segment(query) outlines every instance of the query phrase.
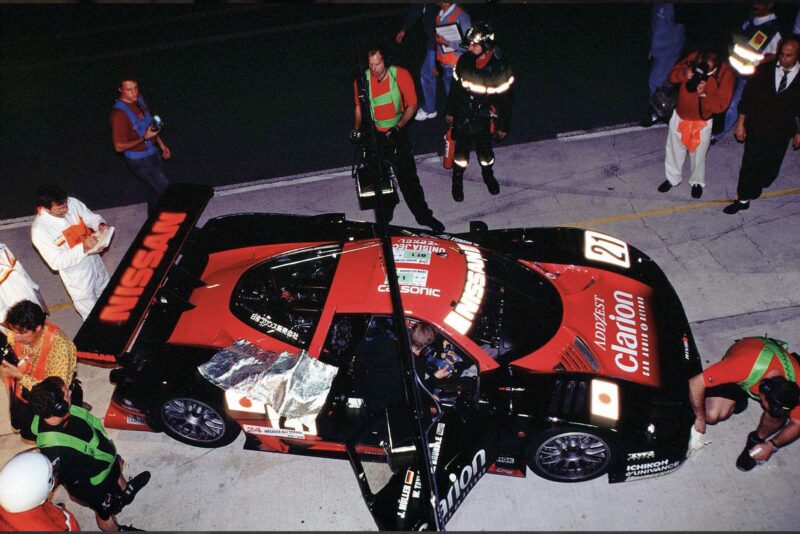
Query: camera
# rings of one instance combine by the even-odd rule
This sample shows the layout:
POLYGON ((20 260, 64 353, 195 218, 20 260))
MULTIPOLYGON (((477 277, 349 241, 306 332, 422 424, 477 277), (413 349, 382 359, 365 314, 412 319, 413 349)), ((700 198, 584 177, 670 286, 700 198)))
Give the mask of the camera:
POLYGON ((693 77, 687 81, 685 85, 688 92, 696 92, 699 84, 707 80, 711 70, 707 62, 703 60, 695 63, 691 66, 693 77))
POLYGON ((152 118, 152 122, 151 126, 153 131, 159 131, 161 130, 163 126, 163 122, 159 115, 154 115, 152 118))
POLYGON ((17 366, 19 363, 19 359, 10 344, 5 344, 0 350, 0 359, 9 363, 12 365, 17 366))

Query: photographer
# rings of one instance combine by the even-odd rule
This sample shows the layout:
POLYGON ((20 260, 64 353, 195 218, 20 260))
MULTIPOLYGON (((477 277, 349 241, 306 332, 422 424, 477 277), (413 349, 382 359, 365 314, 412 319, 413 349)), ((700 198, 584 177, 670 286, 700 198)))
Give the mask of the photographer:
MULTIPOLYGON (((435 218, 425 199, 425 195, 418 176, 407 124, 414 118, 417 108, 417 98, 413 80, 408 70, 392 65, 387 65, 383 52, 378 46, 368 51, 368 68, 363 71, 366 83, 367 101, 366 105, 374 122, 377 149, 381 158, 387 160, 396 167, 398 184, 405 200, 417 223, 429 227, 436 233, 442 233, 446 227, 435 218)), ((359 83, 354 81, 354 128, 350 135, 351 141, 359 143, 364 141, 369 132, 362 131, 362 104, 359 97, 359 83)), ((394 206, 390 206, 385 217, 386 224, 392 220, 394 206)))
POLYGON ((77 394, 76 401, 82 404, 82 392, 75 379, 77 372, 76 346, 56 325, 45 321, 45 314, 39 305, 24 299, 11 307, 6 315, 4 325, 11 331, 0 368, 0 372, 5 380, 9 391, 11 421, 12 427, 19 430, 24 439, 34 439, 29 427, 33 416, 28 401, 31 389, 47 377, 58 376, 67 384, 72 384, 77 394))
POLYGON ((139 90, 138 82, 133 77, 123 77, 118 88, 119 97, 115 102, 110 117, 113 144, 116 152, 124 154, 127 165, 133 174, 145 184, 150 190, 148 194, 148 208, 150 215, 155 211, 159 197, 169 185, 169 181, 162 168, 162 159, 167 160, 171 158, 171 151, 161 137, 161 119, 152 115, 139 90))
POLYGON ((701 198, 705 184, 705 160, 710 141, 714 113, 724 112, 731 100, 735 78, 732 69, 722 59, 718 53, 712 50, 699 50, 691 53, 675 65, 669 73, 669 82, 681 84, 677 105, 670 120, 666 146, 665 166, 666 180, 658 186, 658 190, 663 193, 682 182, 682 167, 688 151, 690 159, 690 173, 691 197, 701 198))

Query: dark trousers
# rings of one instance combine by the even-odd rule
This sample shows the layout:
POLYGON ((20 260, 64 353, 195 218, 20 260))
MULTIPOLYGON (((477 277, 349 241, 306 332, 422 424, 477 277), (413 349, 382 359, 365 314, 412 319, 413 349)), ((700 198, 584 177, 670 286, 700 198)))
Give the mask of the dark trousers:
POLYGON ((768 187, 774 182, 778 175, 787 150, 789 140, 771 140, 760 138, 747 137, 745 143, 737 190, 738 199, 743 201, 759 198, 763 189, 768 187))
MULTIPOLYGON (((396 167, 398 185, 405 201, 415 218, 416 222, 423 225, 432 215, 432 210, 428 207, 418 174, 410 141, 407 130, 400 131, 396 142, 386 140, 382 133, 377 133, 379 149, 384 158, 391 162, 396 167)), ((387 208, 386 221, 389 222, 393 218, 394 206, 387 208)))
POLYGON ((481 167, 485 167, 491 165, 495 158, 492 146, 492 138, 490 132, 490 120, 479 120, 454 129, 453 136, 456 143, 454 154, 454 160, 457 162, 464 162, 465 166, 454 165, 454 169, 459 167, 466 168, 466 163, 469 163, 470 151, 474 148, 481 167))
POLYGON ((126 163, 131 171, 147 188, 147 196, 148 210, 149 214, 155 213, 160 196, 169 185, 170 181, 163 171, 162 164, 162 159, 159 153, 152 154, 154 155, 139 159, 132 159, 126 158, 126 163))

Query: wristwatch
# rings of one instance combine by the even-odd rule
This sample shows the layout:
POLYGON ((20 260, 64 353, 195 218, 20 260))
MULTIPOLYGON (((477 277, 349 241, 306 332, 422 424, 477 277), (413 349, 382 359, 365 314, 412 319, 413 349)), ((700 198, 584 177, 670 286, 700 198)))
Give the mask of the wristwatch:
POLYGON ((774 450, 773 452, 777 452, 780 448, 775 442, 773 439, 769 439, 768 442, 773 446, 774 450))

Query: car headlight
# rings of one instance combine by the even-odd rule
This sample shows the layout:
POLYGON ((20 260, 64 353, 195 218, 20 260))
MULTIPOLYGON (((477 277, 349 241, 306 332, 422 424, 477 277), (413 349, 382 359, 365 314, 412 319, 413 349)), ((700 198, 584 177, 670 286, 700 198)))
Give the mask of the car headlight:
POLYGON ((615 383, 597 379, 593 379, 591 383, 591 414, 615 421, 619 419, 619 386, 615 383))

